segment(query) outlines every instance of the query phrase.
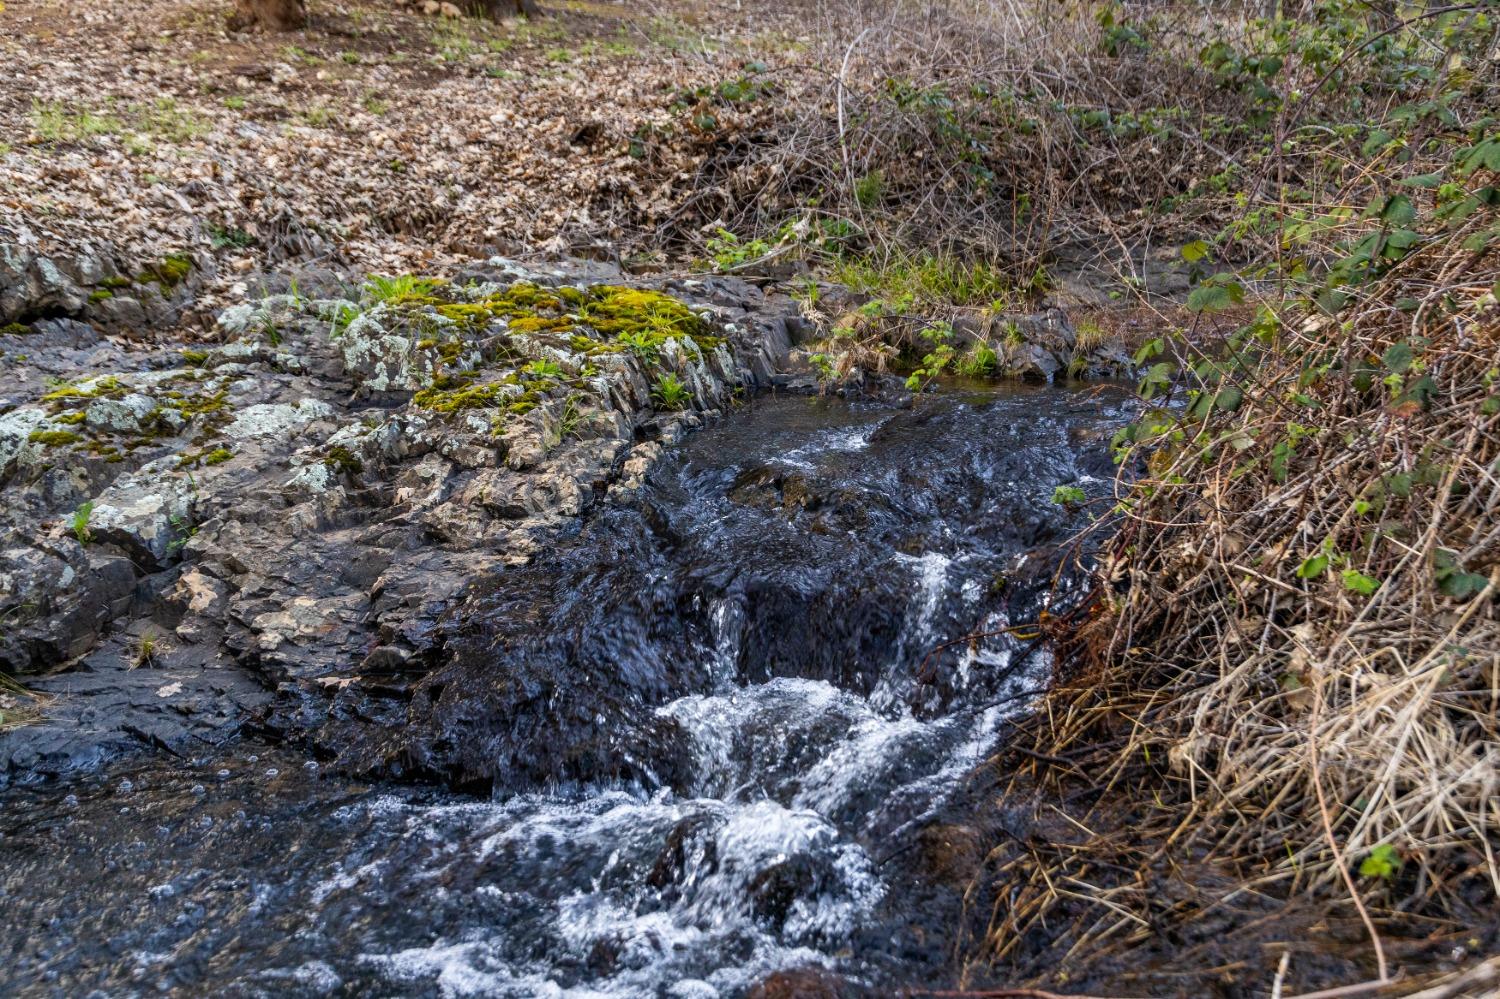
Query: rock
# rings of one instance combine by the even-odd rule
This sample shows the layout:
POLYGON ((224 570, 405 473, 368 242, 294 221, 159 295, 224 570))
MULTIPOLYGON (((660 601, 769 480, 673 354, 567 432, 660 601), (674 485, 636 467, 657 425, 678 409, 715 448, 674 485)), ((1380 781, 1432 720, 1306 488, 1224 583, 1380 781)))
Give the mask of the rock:
MULTIPOLYGON (((170 746, 228 736, 276 697, 270 727, 318 742, 359 772, 429 772, 487 781, 511 765, 517 785, 561 771, 636 772, 577 687, 557 702, 561 713, 510 726, 505 711, 530 712, 537 703, 531 679, 492 702, 495 747, 442 748, 421 718, 448 718, 437 679, 416 702, 405 699, 452 658, 451 645, 477 607, 471 592, 502 567, 517 570, 602 502, 628 502, 666 446, 724 406, 735 389, 774 367, 785 322, 751 286, 716 279, 711 285, 721 345, 705 350, 687 336, 663 339, 658 356, 693 392, 692 412, 655 413, 647 365, 631 354, 579 345, 572 330, 507 329, 510 317, 460 324, 424 301, 396 307, 279 294, 223 312, 218 345, 180 350, 110 337, 70 320, 41 320, 26 338, 35 367, 0 373, 0 392, 15 405, 0 415, 0 525, 11 539, 0 556, 0 605, 16 623, 0 635, 0 664, 13 671, 51 670, 81 657, 91 682, 47 681, 61 700, 42 722, 0 736, 0 782, 6 768, 52 772, 95 763, 132 745, 170 746), (146 634, 159 636, 149 687, 132 673, 146 634), (413 741, 404 751, 391 736, 410 722, 413 741), (537 738, 554 747, 533 761, 537 738)), ((617 282, 620 274, 596 263, 565 264, 541 274, 509 263, 475 270, 473 291, 440 286, 460 318, 471 298, 506 294, 521 280, 520 302, 577 274, 617 282)), ((96 314, 134 298, 152 324, 174 306, 155 283, 97 297, 96 314)), ((36 283, 35 260, 10 254, 6 280, 36 283)), ((629 723, 676 745, 664 722, 638 711, 629 723)), ((49 295, 85 287, 59 269, 49 295)))
POLYGON ((227 587, 223 582, 197 569, 192 569, 180 576, 168 600, 181 605, 182 615, 213 615, 223 606, 227 587))
POLYGON ((146 419, 158 408, 155 400, 149 396, 138 393, 131 393, 118 399, 102 398, 90 402, 84 412, 86 424, 93 428, 109 431, 141 432, 146 419))
POLYGON ((0 634, 0 666, 13 673, 29 672, 75 658, 92 648, 110 621, 127 610, 137 577, 128 559, 102 554, 86 553, 77 544, 61 543, 54 546, 10 548, 0 553, 0 607, 7 619, 7 626, 0 634))
POLYGON ((138 473, 123 477, 98 496, 87 522, 88 529, 99 541, 118 546, 148 570, 160 569, 173 560, 191 529, 195 496, 192 484, 186 480, 152 474, 158 470, 145 465, 138 473))
POLYGON ((147 326, 152 320, 139 298, 117 293, 108 299, 93 303, 89 311, 92 318, 108 328, 131 330, 147 326))
POLYGON ((38 463, 43 451, 43 445, 32 438, 32 434, 42 429, 49 422, 44 413, 36 409, 21 409, 0 414, 0 484, 15 474, 31 468, 38 463))
POLYGON ((248 438, 269 438, 284 440, 299 433, 310 425, 333 414, 332 405, 316 399, 302 399, 292 404, 267 404, 251 406, 239 411, 223 432, 230 440, 244 440, 248 438))
POLYGON ((856 993, 848 987, 840 976, 825 968, 812 966, 773 972, 752 986, 746 994, 746 999, 843 999, 856 993))
POLYGON ((1051 382, 1059 371, 1064 367, 1057 357, 1041 345, 1027 342, 1006 351, 1002 364, 1008 375, 1030 381, 1051 382))

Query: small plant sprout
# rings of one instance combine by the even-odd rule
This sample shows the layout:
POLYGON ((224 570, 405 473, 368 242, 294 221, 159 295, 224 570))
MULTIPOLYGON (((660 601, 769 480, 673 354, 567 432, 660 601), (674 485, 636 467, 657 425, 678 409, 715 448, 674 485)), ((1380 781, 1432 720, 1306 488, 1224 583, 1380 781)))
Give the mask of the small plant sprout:
POLYGON ((832 358, 826 353, 819 353, 809 354, 808 361, 816 373, 821 384, 828 385, 836 379, 836 369, 832 358))
POLYGON ((907 389, 917 393, 923 391, 945 371, 954 360, 956 353, 952 345, 953 331, 951 324, 937 321, 923 328, 920 334, 921 339, 931 345, 931 349, 922 359, 920 366, 914 368, 906 380, 907 389))
POLYGON ((563 374, 563 370, 559 364, 554 361, 543 359, 539 359, 528 363, 520 369, 523 374, 540 379, 553 379, 560 378, 563 374))
POLYGON ((399 304, 405 301, 424 298, 432 294, 438 287, 439 281, 407 274, 393 277, 371 275, 361 288, 364 298, 371 304, 399 304))
POLYGON ((995 374, 998 364, 998 358, 994 349, 985 343, 976 343, 971 349, 958 359, 955 369, 959 374, 968 377, 988 377, 995 374))
POLYGON ((93 537, 89 525, 90 518, 95 504, 91 501, 87 501, 78 508, 74 513, 71 520, 71 528, 74 535, 81 545, 91 543, 93 537))
POLYGON ((584 417, 578 401, 580 396, 570 395, 565 402, 559 421, 558 428, 559 441, 576 436, 584 424, 584 417))
POLYGON ((1082 489, 1075 486, 1060 485, 1055 488, 1051 500, 1055 504, 1071 509, 1083 505, 1087 499, 1086 495, 1082 489))
POLYGON ((1388 882, 1393 880, 1403 865, 1403 859, 1395 848, 1389 844, 1379 844, 1370 851, 1361 862, 1358 873, 1363 877, 1374 877, 1388 882))
POLYGON ((566 399, 555 423, 551 425, 546 434, 544 442, 548 451, 561 445, 563 441, 578 435, 584 423, 584 417, 579 405, 579 396, 575 393, 566 399))
POLYGON ((151 632, 145 632, 140 638, 136 657, 132 668, 150 665, 157 650, 157 639, 151 632))
POLYGON ((659 353, 656 339, 648 330, 622 332, 617 337, 617 342, 629 352, 642 360, 649 362, 656 362, 659 353))
POLYGON ((680 410, 686 408, 692 401, 691 391, 672 373, 663 373, 656 381, 652 390, 652 398, 659 408, 670 410, 680 410))

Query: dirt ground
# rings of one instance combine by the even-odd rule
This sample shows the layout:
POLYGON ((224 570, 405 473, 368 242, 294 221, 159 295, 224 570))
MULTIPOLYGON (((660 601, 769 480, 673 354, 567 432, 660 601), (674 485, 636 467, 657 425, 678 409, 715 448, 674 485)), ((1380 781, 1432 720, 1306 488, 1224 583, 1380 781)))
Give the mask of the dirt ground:
POLYGON ((171 252, 212 251, 219 270, 199 304, 206 309, 237 297, 236 278, 294 257, 389 273, 426 269, 479 253, 561 252, 611 257, 623 246, 649 246, 651 232, 678 210, 712 130, 729 124, 722 109, 711 125, 694 113, 695 95, 737 76, 752 59, 759 70, 806 48, 789 6, 709 2, 553 2, 542 19, 497 21, 430 14, 392 2, 363 4, 314 0, 307 30, 278 34, 228 33, 225 0, 154 0, 126 4, 104 0, 5 0, 0 15, 0 236, 43 249, 107 240, 125 255, 156 258, 171 252))

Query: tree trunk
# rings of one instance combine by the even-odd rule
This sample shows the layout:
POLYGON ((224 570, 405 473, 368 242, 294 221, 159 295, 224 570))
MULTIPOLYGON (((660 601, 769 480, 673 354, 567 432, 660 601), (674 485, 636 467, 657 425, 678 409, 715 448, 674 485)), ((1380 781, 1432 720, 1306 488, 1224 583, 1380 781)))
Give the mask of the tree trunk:
POLYGON ((306 25, 306 9, 304 0, 235 0, 235 12, 230 19, 230 29, 258 28, 269 31, 282 31, 298 29, 306 25))

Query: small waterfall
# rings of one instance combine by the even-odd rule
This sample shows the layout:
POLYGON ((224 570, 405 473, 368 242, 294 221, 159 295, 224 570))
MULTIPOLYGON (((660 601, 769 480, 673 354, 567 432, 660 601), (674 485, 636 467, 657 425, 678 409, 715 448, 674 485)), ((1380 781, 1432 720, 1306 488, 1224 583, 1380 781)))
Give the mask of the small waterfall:
POLYGON ((481 800, 434 788, 351 784, 284 759, 247 763, 232 749, 194 764, 153 769, 69 792, 21 789, 30 826, 8 832, 1 896, 20 942, 1 975, 47 976, 58 991, 573 997, 735 997, 775 969, 822 965, 876 992, 950 976, 891 942, 914 923, 941 940, 957 909, 910 909, 923 829, 965 818, 957 795, 1050 669, 1044 649, 1005 633, 953 641, 1035 619, 1051 588, 1042 548, 1076 526, 1049 498, 1057 484, 1078 479, 1065 394, 1049 389, 979 397, 937 396, 915 412, 822 399, 765 400, 692 437, 649 478, 638 508, 608 508, 529 567, 498 575, 476 614, 485 625, 438 674, 444 699, 382 738, 400 738, 429 760, 469 751, 497 767, 496 786, 520 789, 481 800), (49 950, 38 927, 76 924, 76 932, 49 950))

